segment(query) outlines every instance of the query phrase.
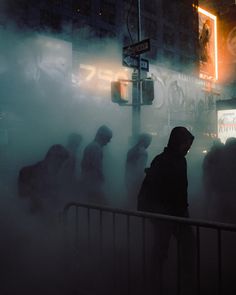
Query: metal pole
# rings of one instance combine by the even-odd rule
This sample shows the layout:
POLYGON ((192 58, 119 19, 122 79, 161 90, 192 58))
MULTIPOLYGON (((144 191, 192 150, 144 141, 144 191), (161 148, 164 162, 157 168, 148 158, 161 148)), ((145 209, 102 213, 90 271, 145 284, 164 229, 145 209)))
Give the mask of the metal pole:
MULTIPOLYGON (((132 79, 136 76, 138 81, 133 83, 132 105, 132 134, 133 140, 140 132, 140 125, 141 99, 141 81, 140 83, 141 77, 141 66, 140 62, 141 58, 139 54, 138 57, 138 62, 137 77, 134 72, 132 79)), ((140 4, 140 0, 137 0, 137 10, 138 14, 137 19, 137 32, 138 42, 142 41, 141 40, 141 15, 140 4)))

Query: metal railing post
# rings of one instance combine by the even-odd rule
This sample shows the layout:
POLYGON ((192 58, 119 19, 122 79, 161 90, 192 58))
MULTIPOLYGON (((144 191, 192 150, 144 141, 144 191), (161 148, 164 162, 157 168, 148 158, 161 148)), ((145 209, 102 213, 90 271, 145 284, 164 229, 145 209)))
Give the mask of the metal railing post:
POLYGON ((116 220, 115 222, 116 218, 115 213, 113 213, 112 216, 112 226, 113 232, 112 239, 113 255, 113 289, 116 290, 116 220))
POLYGON ((181 260, 180 243, 180 226, 182 225, 178 224, 178 226, 177 233, 178 231, 177 240, 177 295, 180 295, 181 291, 181 260))
POLYGON ((217 230, 218 234, 218 295, 221 295, 222 293, 222 255, 221 238, 221 230, 219 229, 217 230))
MULTIPOLYGON (((79 222, 79 208, 85 208, 87 211, 87 234, 85 237, 85 243, 87 236, 88 248, 88 254, 91 250, 91 212, 98 210, 100 213, 100 230, 99 235, 100 251, 101 261, 103 258, 103 236, 104 238, 103 226, 104 226, 102 213, 107 212, 112 213, 112 241, 113 263, 113 286, 115 291, 117 286, 116 275, 116 263, 117 259, 116 242, 117 237, 116 236, 117 229, 116 218, 116 214, 121 214, 126 217, 127 239, 126 249, 127 251, 127 293, 131 294, 131 248, 130 250, 131 242, 131 227, 130 225, 131 217, 135 217, 142 218, 141 227, 142 230, 141 235, 142 239, 141 246, 142 260, 141 265, 142 269, 144 290, 146 290, 146 241, 146 232, 145 223, 147 218, 149 219, 160 220, 168 222, 174 222, 178 228, 178 232, 180 232, 182 226, 196 226, 196 244, 197 249, 196 254, 196 264, 197 294, 200 295, 201 291, 201 254, 200 247, 201 243, 200 229, 205 228, 215 230, 217 231, 217 255, 218 261, 217 268, 218 274, 217 285, 218 295, 223 294, 222 283, 223 272, 222 267, 222 231, 226 231, 236 233, 236 225, 213 222, 204 221, 187 218, 157 214, 113 208, 96 205, 77 203, 70 203, 65 206, 63 213, 63 221, 65 242, 67 243, 68 235, 68 210, 72 207, 76 207, 75 236, 72 240, 75 245, 76 250, 78 250, 80 241, 80 228, 82 228, 79 222)), ((180 294, 182 287, 181 274, 182 270, 181 263, 182 246, 179 235, 177 235, 177 294, 180 294)), ((86 214, 85 216, 85 226, 86 224, 86 214)), ((68 263, 66 267, 70 267, 68 263)))
POLYGON ((200 235, 199 226, 197 226, 196 229, 196 235, 197 251, 197 258, 196 256, 197 262, 197 294, 200 295, 201 291, 200 286, 200 235))
POLYGON ((127 283, 128 283, 127 287, 127 291, 128 295, 130 294, 130 217, 131 216, 127 215, 127 283))
POLYGON ((142 221, 142 264, 143 270, 142 268, 143 278, 143 290, 145 293, 146 287, 146 226, 145 228, 146 222, 146 220, 143 216, 142 221))

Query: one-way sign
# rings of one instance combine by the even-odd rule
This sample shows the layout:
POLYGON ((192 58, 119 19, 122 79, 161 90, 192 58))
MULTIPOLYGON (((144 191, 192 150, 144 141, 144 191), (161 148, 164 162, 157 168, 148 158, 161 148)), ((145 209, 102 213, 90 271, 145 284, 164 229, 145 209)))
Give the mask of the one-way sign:
POLYGON ((150 39, 146 39, 136 43, 132 44, 128 46, 123 47, 123 56, 133 56, 138 55, 150 50, 150 39))
MULTIPOLYGON (((138 57, 128 56, 123 56, 123 66, 124 66, 132 68, 136 68, 137 70, 138 66, 138 57)), ((149 61, 146 59, 141 58, 140 61, 140 65, 141 69, 148 72, 149 70, 149 61)))

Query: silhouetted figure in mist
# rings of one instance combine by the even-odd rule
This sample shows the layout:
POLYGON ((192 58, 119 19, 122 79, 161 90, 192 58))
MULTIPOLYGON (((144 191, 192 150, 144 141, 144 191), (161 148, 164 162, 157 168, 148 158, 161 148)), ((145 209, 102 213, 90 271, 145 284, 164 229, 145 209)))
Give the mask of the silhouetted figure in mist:
POLYGON ((33 165, 24 167, 20 170, 18 178, 18 193, 21 198, 29 199, 30 203, 30 211, 33 213, 42 212, 48 209, 51 210, 57 209, 60 204, 61 183, 62 177, 61 170, 64 163, 69 157, 69 153, 62 145, 56 144, 56 145, 51 146, 43 160, 33 165))
POLYGON ((144 133, 139 136, 137 143, 128 151, 126 159, 125 174, 125 183, 127 191, 127 205, 129 209, 137 209, 137 195, 144 177, 145 176, 144 171, 146 167, 148 156, 147 149, 151 143, 152 138, 150 134, 144 133))
POLYGON ((218 193, 219 203, 218 209, 219 213, 219 218, 221 222, 236 223, 236 219, 235 215, 236 209, 236 183, 235 179, 236 159, 236 138, 232 137, 226 140, 223 151, 222 155, 221 166, 219 169, 220 179, 221 180, 220 185, 220 189, 218 193))
POLYGON ((62 177, 63 177, 62 181, 64 185, 64 193, 69 195, 70 196, 74 196, 78 193, 79 189, 79 178, 80 174, 78 161, 78 157, 77 153, 82 141, 82 136, 79 134, 75 133, 71 133, 68 137, 68 141, 66 147, 69 153, 69 159, 64 162, 62 170, 62 177))
POLYGON ((204 158, 202 166, 203 172, 203 182, 206 202, 207 218, 212 218, 216 208, 219 206, 218 201, 218 195, 222 188, 222 164, 224 145, 219 139, 214 141, 211 148, 204 158))
MULTIPOLYGON (((146 175, 138 196, 138 210, 182 217, 189 217, 187 189, 188 185, 187 174, 187 165, 185 157, 192 144, 194 137, 185 127, 175 127, 171 132, 168 143, 163 152, 155 157, 151 164, 150 168, 146 169, 146 175)), ((192 294, 194 262, 194 235, 191 227, 186 225, 182 225, 175 223, 155 220, 153 223, 155 235, 155 244, 152 255, 151 280, 150 284, 153 288, 150 292, 157 292, 157 281, 159 281, 159 289, 161 286, 161 276, 163 264, 167 258, 170 239, 173 234, 179 242, 181 259, 183 287, 187 289, 185 294, 192 294)))
POLYGON ((97 131, 95 138, 85 149, 83 155, 81 166, 81 180, 83 188, 83 193, 86 201, 99 204, 105 204, 104 187, 104 182, 105 180, 103 170, 103 147, 108 143, 109 143, 112 137, 112 132, 106 125, 102 125, 97 131))

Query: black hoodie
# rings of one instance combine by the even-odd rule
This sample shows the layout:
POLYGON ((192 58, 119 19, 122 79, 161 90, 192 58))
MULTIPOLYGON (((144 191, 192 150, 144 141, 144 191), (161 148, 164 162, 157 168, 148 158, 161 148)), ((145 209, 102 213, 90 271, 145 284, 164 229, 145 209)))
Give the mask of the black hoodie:
POLYGON ((142 185, 138 198, 138 208, 139 210, 180 216, 183 215, 188 206, 187 193, 188 182, 187 177, 187 166, 185 157, 182 151, 183 145, 186 145, 189 150, 194 138, 192 134, 184 127, 175 127, 172 131, 170 135, 167 147, 165 148, 163 152, 155 157, 152 162, 150 168, 147 169, 145 178, 142 185))

